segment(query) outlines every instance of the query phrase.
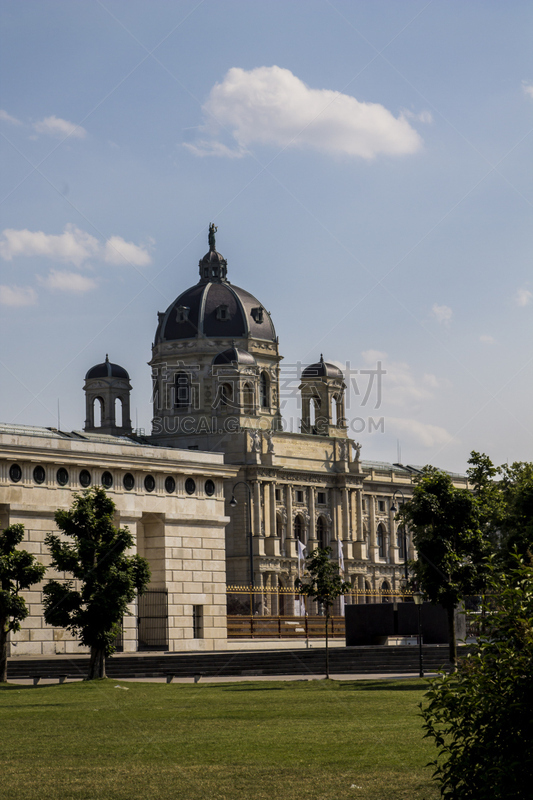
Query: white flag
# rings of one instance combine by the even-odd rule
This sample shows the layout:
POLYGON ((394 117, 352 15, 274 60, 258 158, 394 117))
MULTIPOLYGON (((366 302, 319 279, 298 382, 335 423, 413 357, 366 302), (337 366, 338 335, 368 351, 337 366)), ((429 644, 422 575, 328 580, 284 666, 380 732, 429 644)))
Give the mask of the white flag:
POLYGON ((338 543, 338 556, 339 566, 342 573, 344 573, 344 562, 343 547, 342 542, 339 538, 338 543))
POLYGON ((301 562, 305 562, 305 547, 299 539, 297 539, 298 557, 298 573, 300 576, 300 566, 301 562))

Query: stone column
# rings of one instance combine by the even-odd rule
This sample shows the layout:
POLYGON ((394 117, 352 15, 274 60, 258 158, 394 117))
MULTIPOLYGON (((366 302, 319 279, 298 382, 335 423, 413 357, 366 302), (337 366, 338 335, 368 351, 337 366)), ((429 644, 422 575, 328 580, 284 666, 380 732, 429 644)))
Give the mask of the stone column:
POLYGON ((257 479, 253 484, 253 530, 254 536, 261 536, 261 484, 257 479))
POLYGON ((349 505, 348 488, 342 488, 341 491, 342 515, 342 539, 345 541, 349 540, 349 505))
POLYGON ((363 504, 362 489, 358 488, 360 489, 356 489, 356 538, 358 542, 364 542, 363 514, 363 504))
POLYGON ((370 533, 369 552, 370 560, 374 562, 377 560, 376 531, 376 510, 375 506, 376 502, 374 496, 369 496, 369 503, 370 507, 369 509, 370 533))
POLYGON ((315 488, 311 486, 308 491, 309 492, 308 499, 308 507, 310 519, 309 521, 308 542, 312 539, 312 546, 310 549, 315 549, 316 545, 316 530, 315 507, 315 488))
POLYGON ((271 481, 270 486, 270 536, 275 537, 277 533, 276 528, 276 483, 271 481))

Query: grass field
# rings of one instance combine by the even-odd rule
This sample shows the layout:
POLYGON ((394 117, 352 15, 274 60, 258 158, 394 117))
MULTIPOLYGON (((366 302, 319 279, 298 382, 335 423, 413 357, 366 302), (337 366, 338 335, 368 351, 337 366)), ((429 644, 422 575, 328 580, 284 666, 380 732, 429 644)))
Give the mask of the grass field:
POLYGON ((425 765, 434 755, 432 745, 422 737, 418 706, 425 689, 424 681, 406 680, 393 682, 371 681, 252 682, 220 684, 184 684, 130 683, 109 680, 34 687, 3 685, 0 689, 0 728, 2 757, 0 795, 11 800, 97 800, 343 800, 349 798, 376 800, 435 800, 439 795, 425 765))

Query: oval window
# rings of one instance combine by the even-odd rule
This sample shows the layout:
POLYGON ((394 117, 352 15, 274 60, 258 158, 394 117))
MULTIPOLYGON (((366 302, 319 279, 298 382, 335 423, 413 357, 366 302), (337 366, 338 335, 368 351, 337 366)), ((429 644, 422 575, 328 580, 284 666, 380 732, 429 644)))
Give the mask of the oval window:
POLYGON ((135 481, 134 476, 130 473, 126 473, 123 477, 123 482, 124 488, 128 491, 134 490, 133 489, 135 485, 135 481))
POLYGON ((58 468, 56 476, 58 485, 65 486, 68 482, 69 478, 68 471, 64 468, 58 468))
POLYGON ((174 478, 172 476, 168 476, 165 480, 165 489, 169 494, 174 492, 176 487, 176 483, 174 478))
POLYGON ((185 482, 185 489, 187 493, 187 494, 192 495, 196 490, 196 486, 195 481, 191 478, 187 478, 185 482))
POLYGON ((112 487, 113 485, 113 478, 112 474, 108 471, 104 471, 102 475, 101 481, 103 486, 108 489, 112 487))
POLYGON ((205 491, 206 495, 211 496, 215 493, 215 485, 213 481, 214 480, 208 479, 205 483, 205 491))
POLYGON ((151 475, 147 475, 144 480, 144 486, 147 492, 150 492, 154 491, 155 487, 155 480, 153 476, 151 475))
POLYGON ((91 476, 88 470, 85 469, 81 470, 81 471, 79 475, 79 482, 82 487, 86 488, 90 486, 91 484, 91 476))
POLYGON ((43 467, 39 465, 34 468, 33 472, 33 476, 35 483, 40 484, 44 483, 46 475, 43 467))
POLYGON ((16 483, 20 481, 22 477, 22 472, 21 467, 17 464, 11 464, 9 471, 9 476, 11 481, 16 483))

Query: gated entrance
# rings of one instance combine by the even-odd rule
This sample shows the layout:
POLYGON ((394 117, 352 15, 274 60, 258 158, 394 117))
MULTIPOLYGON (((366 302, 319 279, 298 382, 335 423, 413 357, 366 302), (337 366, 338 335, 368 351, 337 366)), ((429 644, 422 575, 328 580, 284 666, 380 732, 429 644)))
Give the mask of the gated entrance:
POLYGON ((168 591, 164 589, 149 589, 139 598, 138 605, 138 650, 168 650, 168 591))

